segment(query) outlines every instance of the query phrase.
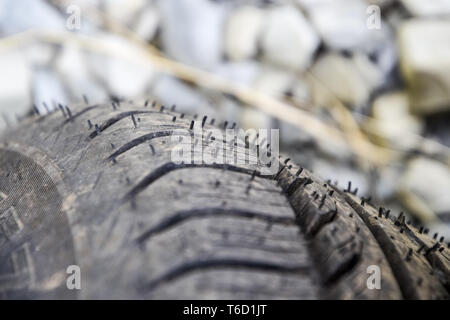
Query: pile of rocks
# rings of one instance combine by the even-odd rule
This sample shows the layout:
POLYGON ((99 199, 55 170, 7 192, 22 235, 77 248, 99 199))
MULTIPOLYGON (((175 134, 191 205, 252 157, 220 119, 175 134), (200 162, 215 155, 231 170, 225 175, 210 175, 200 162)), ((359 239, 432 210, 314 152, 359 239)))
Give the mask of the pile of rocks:
MULTIPOLYGON (((445 0, 271 0, 220 1, 206 0, 79 0, 81 29, 72 32, 90 34, 121 48, 133 47, 130 41, 107 28, 85 5, 93 5, 116 23, 126 26, 141 39, 155 46, 172 59, 210 72, 280 99, 310 105, 310 111, 319 116, 339 101, 354 114, 361 127, 374 143, 406 152, 401 161, 378 171, 375 178, 355 169, 353 156, 343 151, 329 150, 299 129, 278 121, 223 94, 192 85, 160 72, 152 66, 84 50, 75 42, 66 42, 63 46, 36 41, 17 43, 17 48, 0 49, 0 108, 4 121, 0 120, 0 127, 25 114, 33 103, 43 112, 59 104, 79 103, 85 94, 92 103, 104 101, 111 96, 130 99, 152 96, 164 104, 177 104, 181 110, 233 120, 245 127, 263 128, 279 126, 285 151, 295 155, 297 161, 324 177, 346 184, 350 178, 363 194, 370 193, 382 200, 407 209, 426 221, 434 221, 436 213, 445 218, 450 216, 450 203, 445 193, 450 190, 448 162, 438 160, 433 150, 433 158, 425 155, 420 137, 429 133, 429 119, 450 111, 450 2, 445 0), (407 195, 412 193, 425 207, 412 206, 407 195), (425 185, 444 191, 431 193, 425 185)), ((5 0, 0 3, 0 35, 4 37, 31 29, 67 32, 68 9, 50 0, 17 1, 5 0)), ((449 142, 450 131, 444 130, 433 131, 433 138, 449 142)))

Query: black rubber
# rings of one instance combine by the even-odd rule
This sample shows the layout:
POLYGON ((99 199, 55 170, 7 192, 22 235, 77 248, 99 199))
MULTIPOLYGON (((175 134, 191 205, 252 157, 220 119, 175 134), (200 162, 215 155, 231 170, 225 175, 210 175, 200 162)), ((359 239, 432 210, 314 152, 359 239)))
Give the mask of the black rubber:
MULTIPOLYGON (((280 170, 274 175, 262 175, 264 168, 258 165, 176 164, 171 161, 173 130, 192 129, 195 123, 205 129, 216 128, 206 117, 198 120, 155 104, 116 102, 110 104, 67 107, 46 116, 34 115, 24 120, 19 127, 3 133, 0 146, 0 298, 69 299, 125 298, 152 299, 180 298, 198 299, 445 299, 449 297, 450 251, 440 238, 432 239, 419 230, 405 223, 404 217, 386 217, 386 210, 377 210, 367 199, 361 200, 349 190, 339 190, 286 159, 280 157, 280 170), (68 290, 66 268, 77 264, 81 271, 81 290, 68 290), (371 289, 367 286, 368 268, 374 265, 381 269, 381 289, 371 289)), ((233 148, 233 143, 226 143, 224 148, 233 148)))

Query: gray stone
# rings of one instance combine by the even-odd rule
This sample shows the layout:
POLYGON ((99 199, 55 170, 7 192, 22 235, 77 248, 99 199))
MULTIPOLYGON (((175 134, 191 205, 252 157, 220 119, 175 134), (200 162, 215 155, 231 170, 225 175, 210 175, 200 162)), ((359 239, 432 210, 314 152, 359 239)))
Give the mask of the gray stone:
POLYGON ((309 84, 307 80, 304 78, 300 76, 296 76, 291 86, 289 91, 288 92, 293 96, 289 97, 289 98, 300 105, 304 104, 304 105, 308 106, 310 105, 312 100, 311 93, 311 89, 309 84))
POLYGON ((15 122, 17 116, 22 116, 31 108, 31 75, 29 71, 29 67, 23 54, 16 51, 12 51, 7 53, 0 53, 0 129, 4 128, 7 120, 11 124, 15 122))
POLYGON ((241 84, 247 86, 251 86, 259 75, 263 66, 259 63, 253 60, 248 60, 244 61, 238 62, 233 62, 223 63, 214 68, 213 73, 227 80, 231 81, 235 84, 241 84))
POLYGON ((421 133, 423 128, 423 124, 419 118, 412 116, 409 112, 409 105, 408 98, 405 92, 390 92, 377 97, 373 103, 372 110, 373 118, 367 121, 363 126, 367 127, 379 144, 390 147, 394 147, 397 149, 406 151, 418 146, 419 142, 417 138, 421 133))
MULTIPOLYGON (((402 189, 412 194, 422 202, 422 206, 429 209, 433 214, 445 213, 450 211, 450 199, 449 195, 450 185, 450 169, 444 164, 437 161, 425 158, 414 158, 408 165, 404 175, 401 180, 399 188, 401 193, 402 189)), ((434 215, 418 213, 427 220, 431 220, 434 215)), ((408 206, 413 207, 418 211, 422 208, 414 202, 408 206)))
POLYGON ((343 163, 336 161, 330 162, 330 161, 317 158, 312 164, 312 170, 322 178, 326 180, 330 179, 333 183, 336 181, 338 182, 338 186, 342 188, 346 188, 348 181, 352 181, 352 190, 358 187, 358 195, 367 195, 369 192, 369 182, 366 176, 343 163))
POLYGON ((265 94, 275 97, 283 97, 286 93, 291 87, 294 80, 294 75, 281 68, 267 66, 262 67, 255 80, 253 87, 257 90, 265 94))
POLYGON ((162 75, 155 81, 155 85, 152 89, 152 93, 157 101, 170 107, 175 104, 180 112, 189 112, 192 114, 206 114, 214 116, 216 111, 209 104, 207 99, 199 91, 187 85, 183 82, 171 76, 166 75, 162 75))
POLYGON ((408 84, 408 89, 411 105, 411 112, 418 114, 429 114, 450 109, 450 21, 411 20, 401 25, 398 38, 399 56, 402 73, 408 84))
POLYGON ((246 6, 239 8, 229 16, 226 26, 225 43, 227 57, 233 60, 242 60, 251 58, 256 55, 258 48, 258 42, 261 32, 265 15, 263 10, 256 7, 246 6))
POLYGON ((122 24, 128 25, 132 25, 135 20, 140 14, 143 10, 147 3, 147 0, 106 0, 108 1, 103 1, 104 5, 104 9, 106 14, 113 19, 122 24))
MULTIPOLYGON (((392 163, 392 164, 382 167, 377 171, 378 175, 378 179, 374 183, 375 190, 377 198, 386 201, 390 200, 394 200, 394 204, 395 202, 398 207, 399 203, 398 200, 395 200, 395 195, 398 187, 398 183, 401 177, 403 164, 397 164, 392 163)), ((389 207, 392 212, 393 208, 389 207)))
POLYGON ((87 66, 86 58, 83 54, 80 47, 75 45, 71 46, 65 46, 55 62, 55 69, 63 79, 69 93, 71 102, 79 102, 83 101, 83 94, 89 99, 90 103, 97 103, 105 101, 108 97, 107 91, 93 79, 87 66))
POLYGON ((240 127, 247 129, 257 129, 255 130, 264 129, 271 129, 272 122, 271 117, 257 109, 248 107, 242 110, 240 118, 240 127))
POLYGON ((320 40, 316 33, 302 14, 297 8, 290 6, 284 6, 280 7, 275 7, 269 10, 267 20, 264 27, 264 32, 262 38, 262 45, 264 56, 270 63, 293 70, 305 70, 311 64, 314 53, 318 47, 320 40))
POLYGON ((381 21, 380 29, 368 29, 368 22, 371 15, 367 14, 368 4, 360 0, 318 0, 314 1, 304 1, 303 4, 308 12, 312 23, 319 33, 326 45, 333 50, 354 50, 363 51, 369 53, 377 50, 388 42, 390 31, 388 27, 381 21))
POLYGON ((214 67, 221 61, 223 50, 223 41, 224 25, 227 11, 225 5, 205 0, 165 0, 160 2, 161 22, 161 39, 164 50, 171 57, 181 62, 206 69, 214 67))
POLYGON ((124 40, 115 36, 110 36, 106 38, 110 43, 111 47, 117 47, 117 52, 122 52, 127 51, 127 59, 119 58, 92 53, 87 60, 90 69, 94 77, 104 84, 108 91, 116 96, 126 98, 135 98, 146 94, 152 83, 156 75, 154 68, 150 64, 146 62, 144 57, 141 52, 124 40))
POLYGON ((144 9, 144 10, 140 15, 136 22, 133 24, 132 29, 134 33, 142 39, 147 41, 151 41, 154 37, 157 31, 160 21, 159 11, 155 7, 151 6, 144 9))
POLYGON ((52 62, 56 55, 57 51, 53 45, 41 42, 33 42, 24 47, 22 52, 30 66, 39 67, 46 67, 50 66, 52 62))
POLYGON ((31 29, 42 29, 65 30, 65 18, 53 7, 45 1, 39 0, 24 0, 20 1, 8 0, 2 0, 0 3, 0 32, 5 36, 31 29))
POLYGON ((364 0, 366 1, 368 5, 376 5, 380 7, 380 8, 384 8, 393 4, 395 0, 364 0))
POLYGON ((435 0, 431 1, 415 0, 401 0, 401 3, 406 7, 409 12, 415 16, 422 17, 442 17, 442 16, 446 17, 450 16, 450 1, 446 0, 435 0))
POLYGON ((63 84, 62 80, 59 75, 55 72, 46 68, 42 68, 34 70, 33 75, 33 99, 35 104, 39 110, 42 115, 48 112, 56 109, 58 103, 67 104, 70 102, 63 84))
POLYGON ((311 81, 311 87, 313 91, 313 100, 316 105, 325 106, 329 106, 336 103, 335 96, 341 101, 352 107, 359 107, 363 105, 367 102, 372 91, 382 83, 383 75, 377 66, 370 62, 366 56, 361 54, 357 54, 352 58, 347 58, 338 54, 331 53, 323 56, 313 65, 311 72, 314 77, 311 81))

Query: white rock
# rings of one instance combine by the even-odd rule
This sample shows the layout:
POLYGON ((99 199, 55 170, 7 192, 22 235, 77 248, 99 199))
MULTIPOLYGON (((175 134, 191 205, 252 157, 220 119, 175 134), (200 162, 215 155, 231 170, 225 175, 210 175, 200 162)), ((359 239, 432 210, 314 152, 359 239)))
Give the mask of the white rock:
POLYGON ((423 158, 416 158, 410 162, 405 173, 400 182, 400 188, 411 192, 421 200, 435 213, 446 212, 450 212, 450 199, 449 195, 450 185, 450 172, 448 166, 434 160, 423 158))
POLYGON ((377 5, 382 8, 386 7, 393 4, 394 1, 397 1, 395 0, 366 0, 367 4, 370 5, 377 5))
POLYGON ((265 58, 272 63, 293 70, 305 70, 311 63, 313 55, 318 47, 320 41, 315 31, 297 8, 288 6, 274 8, 269 11, 262 38, 262 45, 265 58))
POLYGON ((156 33, 159 23, 159 13, 157 9, 153 7, 147 7, 144 11, 139 17, 137 21, 133 26, 132 29, 136 35, 143 39, 147 41, 151 41, 154 37, 156 33))
POLYGON ((155 74, 153 69, 138 63, 132 63, 117 59, 108 59, 106 62, 106 67, 105 72, 102 73, 103 79, 107 85, 110 92, 115 95, 120 97, 133 98, 145 94, 154 78, 155 74))
POLYGON ((312 167, 311 169, 323 179, 326 180, 330 179, 333 183, 338 180, 338 185, 342 188, 346 188, 348 181, 352 181, 352 190, 358 187, 358 195, 367 195, 369 191, 369 181, 365 175, 337 161, 330 162, 318 158, 312 162, 312 167))
POLYGON ((71 46, 67 45, 56 60, 55 65, 56 70, 60 75, 64 81, 71 96, 71 101, 82 101, 85 94, 91 103, 96 103, 105 101, 108 97, 106 90, 93 80, 87 66, 86 60, 82 53, 81 48, 76 45, 71 46))
POLYGON ((371 52, 377 50, 388 42, 390 31, 387 25, 381 23, 380 29, 369 29, 368 24, 372 15, 367 13, 368 8, 368 4, 360 0, 317 0, 315 1, 308 1, 304 3, 312 23, 319 33, 326 45, 334 50, 357 50, 367 52, 371 52))
POLYGON ((171 76, 163 75, 156 80, 152 90, 152 94, 158 102, 165 104, 168 108, 174 104, 177 106, 177 110, 184 112, 189 112, 193 114, 207 114, 211 116, 215 116, 215 110, 210 105, 205 97, 197 90, 187 85, 181 81, 171 76))
POLYGON ((240 127, 247 129, 253 129, 257 130, 262 129, 270 129, 272 124, 271 117, 257 109, 248 107, 243 109, 240 119, 240 127))
POLYGON ((418 143, 417 136, 420 135, 423 128, 423 124, 420 120, 409 113, 409 104, 407 95, 403 92, 391 92, 377 97, 373 104, 372 110, 373 116, 373 120, 369 121, 368 125, 373 129, 382 134, 384 138, 377 135, 377 139, 384 145, 393 146, 402 150, 407 150, 416 147, 418 143))
POLYGON ((408 83, 409 95, 411 102, 411 111, 418 114, 427 114, 450 109, 450 21, 410 20, 402 25, 399 30, 398 43, 401 69, 404 77, 408 83))
POLYGON ((146 4, 146 0, 108 0, 104 1, 104 5, 106 14, 115 20, 116 20, 122 24, 130 24, 134 21, 146 4))
POLYGON ((109 42, 109 46, 118 53, 127 52, 127 59, 117 58, 110 56, 106 56, 92 53, 87 60, 90 69, 95 77, 105 84, 109 92, 116 96, 126 98, 135 98, 145 94, 149 88, 156 74, 152 66, 145 61, 145 57, 141 51, 137 50, 124 39, 113 36, 104 36, 103 39, 109 42))
POLYGON ((371 91, 377 87, 383 83, 384 77, 382 70, 379 66, 371 62, 367 55, 359 53, 353 54, 352 60, 359 72, 363 78, 365 83, 371 91))
POLYGON ((233 62, 223 63, 214 68, 213 72, 219 76, 234 83, 243 85, 248 86, 252 85, 261 70, 262 66, 257 62, 253 60, 247 60, 245 61, 237 62, 233 62))
POLYGON ((226 26, 225 41, 225 45, 227 56, 232 60, 242 60, 251 58, 256 55, 258 48, 258 42, 263 23, 264 15, 264 11, 256 7, 244 6, 236 10, 228 19, 226 26))
POLYGON ((311 72, 315 79, 310 78, 311 86, 313 93, 313 100, 316 105, 327 106, 332 105, 336 102, 334 96, 338 98, 343 102, 353 107, 359 107, 368 101, 371 91, 381 84, 383 78, 381 72, 368 60, 366 56, 357 54, 352 58, 347 58, 337 54, 332 53, 321 57, 312 67, 311 72))
POLYGON ((312 139, 309 134, 304 132, 299 126, 283 121, 277 122, 272 122, 272 126, 276 123, 278 127, 279 125, 280 143, 287 147, 286 150, 294 149, 300 149, 312 139))
POLYGON ((431 1, 415 0, 401 0, 402 4, 414 15, 419 17, 442 16, 450 16, 450 1, 446 0, 435 0, 431 1))
POLYGON ((39 42, 35 42, 29 44, 24 48, 23 53, 27 61, 31 66, 36 67, 44 67, 49 66, 52 62, 55 56, 57 51, 53 45, 47 43, 39 42))
POLYGON ((208 117, 216 117, 220 126, 220 122, 226 120, 231 125, 235 121, 239 123, 238 127, 242 127, 242 118, 243 110, 245 110, 240 102, 230 98, 230 97, 215 94, 217 95, 214 98, 214 104, 212 107, 215 112, 213 113, 207 113, 208 117))
POLYGON ((265 94, 275 97, 284 97, 285 93, 290 89, 294 81, 294 76, 290 73, 283 69, 269 66, 264 66, 260 71, 254 82, 253 87, 257 90, 265 94))
POLYGON ((389 75, 397 64, 398 61, 397 50, 395 43, 395 40, 392 36, 392 40, 390 40, 384 45, 380 47, 380 49, 373 53, 377 60, 376 63, 385 76, 389 76, 389 75))
POLYGON ((430 230, 429 234, 433 235, 434 233, 438 233, 439 235, 439 237, 444 236, 446 240, 447 244, 450 237, 450 226, 447 221, 447 223, 442 223, 442 221, 437 220, 436 222, 431 224, 427 224, 427 226, 430 230))
POLYGON ((378 175, 379 179, 376 181, 375 186, 376 197, 382 200, 392 199, 396 192, 398 187, 398 183, 401 177, 402 171, 402 164, 392 164, 383 167, 378 170, 378 175))
POLYGON ((45 68, 34 70, 32 79, 33 83, 33 99, 35 104, 39 110, 41 114, 45 114, 47 111, 51 111, 57 109, 57 103, 68 104, 70 101, 64 88, 62 80, 57 73, 47 69, 48 68, 45 68))
MULTIPOLYGON (((9 52, 0 54, 0 114, 7 118, 12 123, 16 120, 16 115, 21 116, 25 114, 31 107, 31 88, 29 67, 23 55, 19 52, 9 52)), ((0 122, 0 128, 5 126, 4 118, 0 122)))
POLYGON ((165 52, 173 58, 181 62, 207 69, 214 67, 221 61, 223 49, 223 36, 225 19, 227 11, 223 4, 212 2, 208 0, 165 0, 159 2, 160 6, 161 20, 161 40, 165 52))
POLYGON ((5 36, 31 29, 42 29, 65 30, 65 17, 45 1, 39 0, 23 0, 19 1, 11 0, 2 0, 0 3, 0 32, 5 36))
POLYGON ((311 95, 311 89, 309 84, 307 80, 301 77, 296 77, 294 81, 291 86, 290 91, 292 94, 292 98, 299 103, 305 103, 310 104, 312 98, 311 95))

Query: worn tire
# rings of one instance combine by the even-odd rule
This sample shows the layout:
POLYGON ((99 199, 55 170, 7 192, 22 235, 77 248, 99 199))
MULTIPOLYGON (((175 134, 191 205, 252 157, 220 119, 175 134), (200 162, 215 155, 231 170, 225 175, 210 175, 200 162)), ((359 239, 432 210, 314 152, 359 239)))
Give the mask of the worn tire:
MULTIPOLYGON (((438 237, 434 239, 404 221, 404 216, 396 217, 352 193, 325 182, 284 158, 280 158, 280 170, 273 176, 263 176, 258 166, 232 166, 172 163, 170 133, 177 128, 190 129, 193 118, 147 103, 115 102, 111 104, 66 107, 46 116, 33 115, 2 135, 0 147, 0 298, 23 298, 94 299, 98 298, 279 299, 445 299, 449 297, 450 251, 438 237), (66 269, 72 265, 80 266, 82 290, 68 290, 66 269), (368 288, 367 281, 377 267, 381 272, 381 289, 368 288)), ((207 128, 213 127, 207 118, 198 120, 207 128)))

